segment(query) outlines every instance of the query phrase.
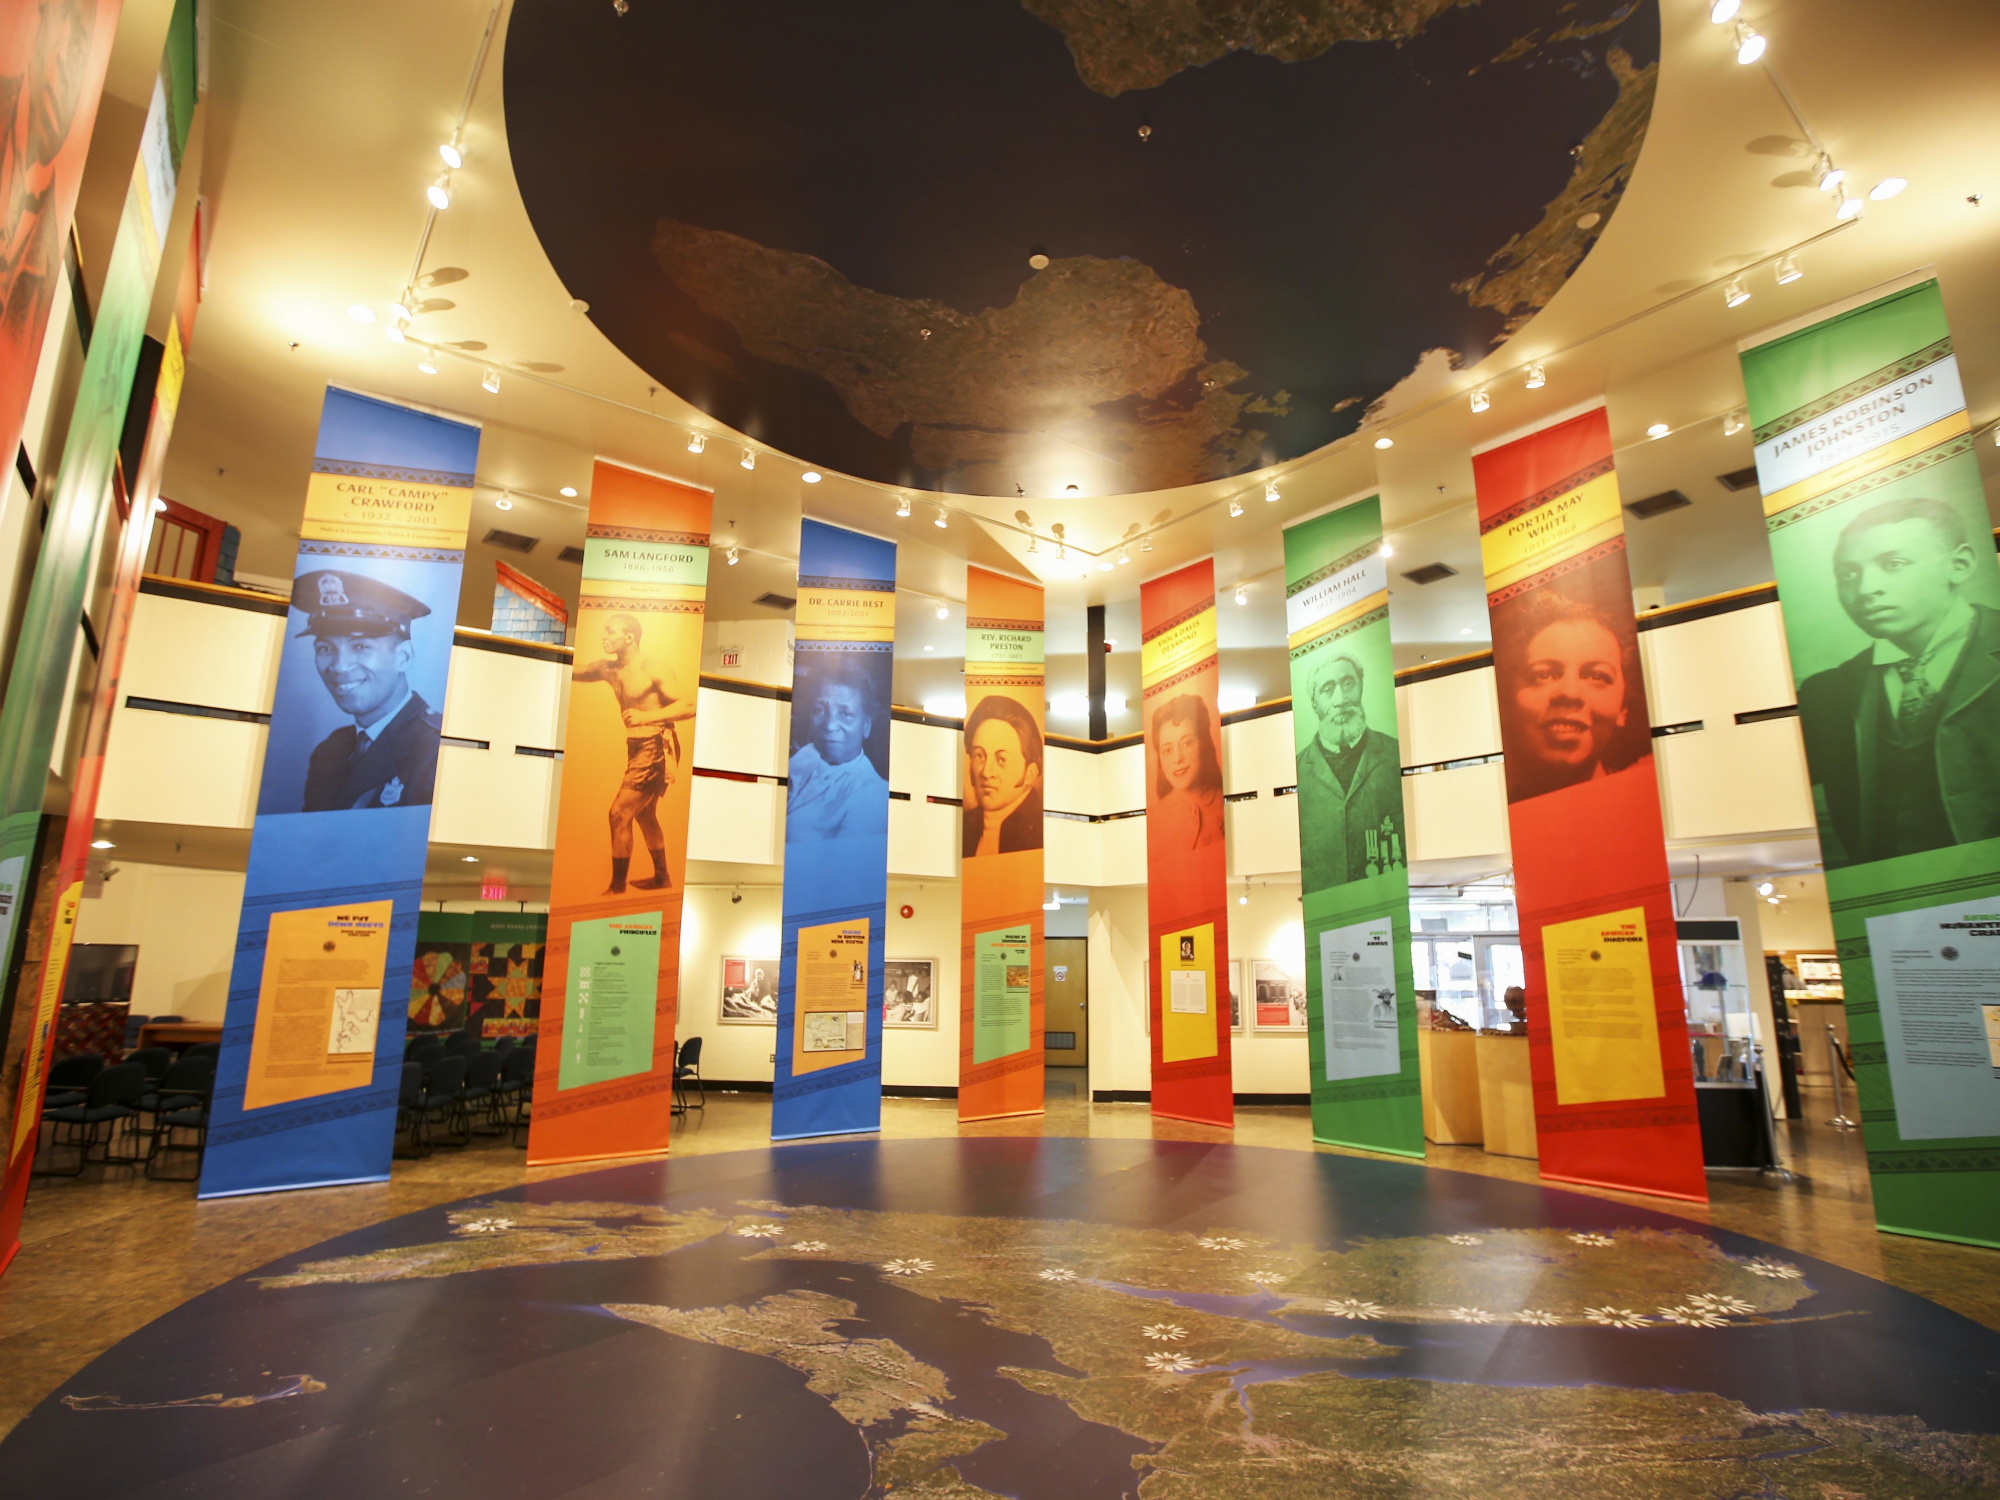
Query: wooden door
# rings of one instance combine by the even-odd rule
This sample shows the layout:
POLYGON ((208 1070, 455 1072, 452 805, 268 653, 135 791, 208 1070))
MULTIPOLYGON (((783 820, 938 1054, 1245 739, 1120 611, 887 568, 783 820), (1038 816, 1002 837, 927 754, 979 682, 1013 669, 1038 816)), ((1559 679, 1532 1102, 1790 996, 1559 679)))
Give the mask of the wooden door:
POLYGON ((1046 1061, 1049 1066, 1087 1066, 1088 1021, 1086 1007, 1087 979, 1086 938, 1049 938, 1045 940, 1045 1009, 1046 1061))

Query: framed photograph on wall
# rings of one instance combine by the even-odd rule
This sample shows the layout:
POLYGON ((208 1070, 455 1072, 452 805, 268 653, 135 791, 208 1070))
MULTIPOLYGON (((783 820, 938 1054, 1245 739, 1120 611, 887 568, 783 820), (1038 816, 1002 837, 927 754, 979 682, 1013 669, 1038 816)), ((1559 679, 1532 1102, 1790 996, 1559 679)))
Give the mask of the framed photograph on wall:
POLYGON ((1285 966, 1271 960, 1251 960, 1252 986, 1252 1020, 1256 1030, 1304 1032, 1307 1028, 1307 998, 1303 976, 1293 976, 1285 966))
POLYGON ((1228 969, 1228 976, 1232 1033, 1241 1034, 1245 1029, 1244 975, 1247 961, 1240 959, 1230 959, 1228 969))
POLYGON ((725 1025, 758 1025, 775 1027, 777 1018, 779 962, 776 958, 724 956, 722 960, 722 983, 719 1022, 725 1025))
POLYGON ((936 983, 938 964, 935 959, 892 959, 885 959, 883 988, 884 1002, 884 1026, 890 1028, 935 1029, 939 1024, 939 1010, 936 983))

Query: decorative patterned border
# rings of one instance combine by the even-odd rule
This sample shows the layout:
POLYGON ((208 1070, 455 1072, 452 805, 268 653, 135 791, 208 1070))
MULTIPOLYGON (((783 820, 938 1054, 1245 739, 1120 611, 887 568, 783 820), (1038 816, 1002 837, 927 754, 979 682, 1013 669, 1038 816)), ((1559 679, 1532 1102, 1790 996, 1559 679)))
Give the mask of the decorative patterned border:
POLYGON ((466 553, 462 549, 416 548, 304 538, 300 542, 297 550, 300 555, 369 558, 387 560, 438 563, 462 566, 466 553))
POLYGON ((880 580, 825 576, 799 576, 797 586, 801 594, 810 589, 882 593, 894 593, 897 585, 891 580, 880 580))
POLYGON ((1482 518, 1479 533, 1483 535, 1558 498, 1580 488, 1599 477, 1614 472, 1615 464, 1613 455, 1607 455, 1555 484, 1498 511, 1490 518, 1482 518))
POLYGON ((1801 502, 1767 517, 1767 532, 1773 533, 1788 526, 1819 515, 1886 485, 1928 469, 1974 449, 1977 439, 1968 431, 1898 462, 1873 471, 1822 495, 1801 502))
POLYGON ((1337 641, 1370 625, 1388 619, 1387 603, 1339 628, 1316 635, 1312 640, 1288 650, 1288 660, 1296 661, 1308 656, 1327 644, 1337 641))
POLYGON ((1793 428, 1845 405, 1877 388, 1953 355, 1952 339, 1949 335, 1887 366, 1856 379, 1792 411, 1756 427, 1753 431, 1753 442, 1759 445, 1793 428))
POLYGON ((710 535, 706 533, 660 531, 604 524, 587 524, 586 539, 636 541, 662 544, 706 547, 710 545, 710 535))
POLYGON ((425 484, 450 488, 471 489, 474 485, 473 474, 402 468, 315 456, 311 472, 339 476, 356 477, 425 484))
POLYGON ((1215 608, 1213 599, 1200 601, 1148 631, 1142 635, 1142 645, 1151 641, 1215 608))
POLYGON ((1354 549, 1345 555, 1305 576, 1296 583, 1286 587, 1286 600, 1330 577, 1336 576, 1381 550, 1382 541, 1378 539, 1354 549))
POLYGON ((1489 609, 1580 569, 1614 552, 1623 551, 1627 543, 1623 533, 1508 586, 1488 596, 1489 609))

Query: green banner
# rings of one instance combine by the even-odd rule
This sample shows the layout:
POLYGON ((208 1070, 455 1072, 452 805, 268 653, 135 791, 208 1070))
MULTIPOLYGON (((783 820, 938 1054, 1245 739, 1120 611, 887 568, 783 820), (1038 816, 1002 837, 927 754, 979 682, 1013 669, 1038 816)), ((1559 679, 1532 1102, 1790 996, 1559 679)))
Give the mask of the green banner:
POLYGON ((1411 953, 1406 835, 1379 497, 1372 497, 1284 531, 1285 571, 1301 855, 1313 1130, 1315 1140, 1421 1158, 1424 1150, 1411 953))
POLYGON ((1743 349, 1741 356, 1832 911, 1878 1227, 1892 1232, 2000 1246, 2000 567, 1938 283, 1926 280, 1743 349))
POLYGON ((180 0, 175 7, 106 274, 105 283, 62 452, 49 493, 47 520, 0 714, 0 974, 9 970, 27 902, 28 873, 80 637, 80 626, 150 307, 195 101, 196 59, 194 0, 180 0))

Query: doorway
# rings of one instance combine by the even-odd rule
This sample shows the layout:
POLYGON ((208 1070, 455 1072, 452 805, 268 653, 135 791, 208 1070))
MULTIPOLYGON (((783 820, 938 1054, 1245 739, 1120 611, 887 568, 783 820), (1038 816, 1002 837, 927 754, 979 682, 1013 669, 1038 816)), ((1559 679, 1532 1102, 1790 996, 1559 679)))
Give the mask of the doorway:
POLYGON ((1087 967, 1087 939, 1050 937, 1045 940, 1045 1032, 1046 1062, 1049 1067, 1088 1067, 1087 967))

